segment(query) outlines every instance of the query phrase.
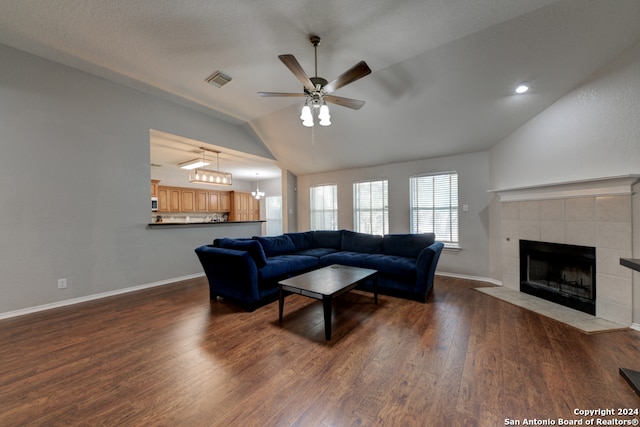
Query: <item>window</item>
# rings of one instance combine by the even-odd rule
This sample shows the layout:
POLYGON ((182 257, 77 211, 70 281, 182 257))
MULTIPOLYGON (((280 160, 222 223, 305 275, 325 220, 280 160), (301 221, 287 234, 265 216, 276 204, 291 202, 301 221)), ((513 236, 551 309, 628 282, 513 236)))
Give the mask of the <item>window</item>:
POLYGON ((265 198, 266 212, 266 236, 275 236, 283 234, 282 225, 282 196, 268 196, 265 198))
POLYGON ((310 224, 312 230, 338 230, 337 213, 337 185, 321 185, 319 186, 314 186, 310 188, 310 224))
POLYGON ((354 223, 355 231, 363 233, 378 235, 388 234, 388 180, 380 180, 376 181, 359 182, 353 184, 354 200, 354 223))
POLYGON ((434 232, 436 239, 443 242, 448 246, 456 247, 458 243, 458 177, 457 172, 446 172, 442 173, 410 177, 411 197, 411 233, 418 233, 434 232))

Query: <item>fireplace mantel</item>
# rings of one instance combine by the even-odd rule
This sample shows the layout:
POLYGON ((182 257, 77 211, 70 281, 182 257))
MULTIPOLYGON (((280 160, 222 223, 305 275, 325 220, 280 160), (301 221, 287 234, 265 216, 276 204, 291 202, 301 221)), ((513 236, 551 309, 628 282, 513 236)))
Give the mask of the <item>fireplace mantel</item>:
POLYGON ((502 202, 522 201, 555 199, 579 197, 600 196, 627 195, 633 194, 633 186, 640 179, 640 175, 624 175, 622 176, 610 177, 560 183, 544 184, 533 186, 519 187, 489 190, 489 192, 497 194, 502 202))

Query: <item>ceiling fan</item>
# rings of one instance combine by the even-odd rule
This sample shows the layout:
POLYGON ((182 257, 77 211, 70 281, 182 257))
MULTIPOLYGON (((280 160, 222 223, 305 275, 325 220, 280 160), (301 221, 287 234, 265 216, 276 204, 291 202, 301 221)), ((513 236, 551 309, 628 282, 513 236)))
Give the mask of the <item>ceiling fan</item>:
POLYGON ((338 89, 359 79, 371 73, 370 67, 362 60, 348 70, 329 82, 325 79, 317 76, 317 47, 320 43, 321 37, 312 34, 309 39, 310 43, 314 46, 315 66, 315 77, 309 77, 294 56, 290 54, 279 55, 278 57, 303 85, 303 93, 261 92, 257 93, 263 97, 306 97, 308 105, 319 106, 327 102, 358 110, 366 103, 363 101, 330 95, 338 89))

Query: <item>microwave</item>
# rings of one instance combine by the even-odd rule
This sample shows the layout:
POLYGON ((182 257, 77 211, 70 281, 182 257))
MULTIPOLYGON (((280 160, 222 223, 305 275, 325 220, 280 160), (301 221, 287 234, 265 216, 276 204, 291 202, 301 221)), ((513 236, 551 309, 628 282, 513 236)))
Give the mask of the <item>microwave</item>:
POLYGON ((153 212, 157 212, 158 210, 158 198, 156 197, 151 197, 151 211, 153 212))

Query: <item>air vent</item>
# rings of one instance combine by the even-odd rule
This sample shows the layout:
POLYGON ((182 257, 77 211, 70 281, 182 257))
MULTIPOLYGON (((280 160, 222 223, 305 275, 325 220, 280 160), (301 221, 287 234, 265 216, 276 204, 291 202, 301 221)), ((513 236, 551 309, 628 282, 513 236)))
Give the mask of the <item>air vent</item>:
POLYGON ((217 71, 205 79, 206 82, 210 84, 214 85, 218 87, 221 87, 230 82, 232 79, 231 77, 225 74, 220 71, 217 71))

